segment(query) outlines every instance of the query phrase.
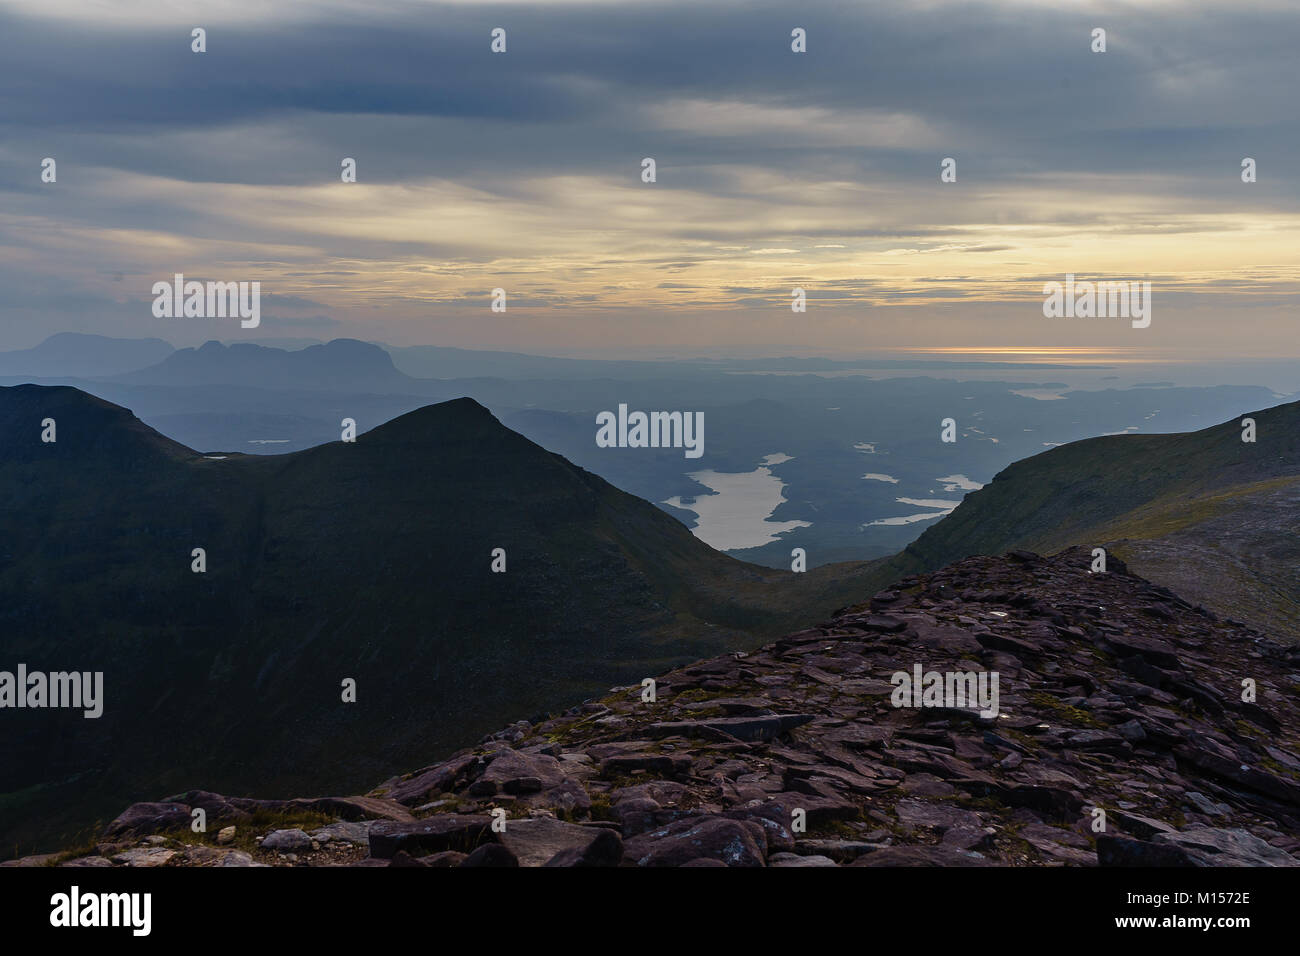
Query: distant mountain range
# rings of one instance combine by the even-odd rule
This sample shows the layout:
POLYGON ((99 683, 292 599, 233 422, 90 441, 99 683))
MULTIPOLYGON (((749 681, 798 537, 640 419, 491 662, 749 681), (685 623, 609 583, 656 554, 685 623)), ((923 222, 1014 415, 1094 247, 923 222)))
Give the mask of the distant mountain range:
POLYGON ((28 349, 0 352, 0 377, 20 376, 34 378, 57 377, 93 377, 115 375, 143 368, 164 361, 174 350, 170 344, 160 339, 123 339, 79 333, 60 333, 51 336, 35 347, 28 349))
POLYGON ((616 681, 632 681, 705 654, 745 647, 856 598, 862 563, 795 574, 746 564, 711 550, 672 517, 521 437, 469 398, 422 408, 358 436, 283 456, 203 455, 155 432, 125 409, 68 387, 27 386, 0 389, 0 629, 4 669, 103 671, 105 704, 99 720, 67 712, 6 710, 0 758, 0 846, 26 845, 73 831, 128 797, 197 784, 284 791, 345 787, 407 761, 432 759, 503 722, 568 704, 616 681), (341 702, 343 680, 357 681, 357 703, 341 702), (57 442, 41 441, 45 420, 53 419, 57 442), (491 571, 495 549, 504 550, 505 573, 491 571), (192 571, 195 548, 205 551, 206 571, 192 571))
MULTIPOLYGON (((394 368, 407 378, 424 379, 494 378, 508 380, 551 379, 650 379, 663 377, 667 368, 686 376, 706 376, 726 372, 831 372, 870 367, 918 371, 993 369, 1024 372, 1080 368, 1069 364, 872 358, 846 360, 822 358, 719 359, 693 358, 668 360, 585 359, 441 346, 398 346, 347 339, 329 340, 262 338, 254 341, 225 343, 213 340, 197 348, 176 349, 162 339, 123 339, 91 334, 55 333, 34 348, 0 352, 0 376, 106 378, 138 373, 129 380, 144 384, 186 384, 185 374, 198 375, 196 384, 215 382, 265 387, 263 375, 292 374, 320 362, 318 368, 340 372, 342 378, 309 377, 301 387, 338 390, 359 380, 368 387, 384 381, 394 368), (392 361, 382 361, 374 352, 390 355, 392 361)), ((399 377, 388 384, 404 383, 399 377)))
POLYGON ((419 391, 424 384, 397 370, 388 354, 376 346, 355 340, 337 339, 325 344, 290 350, 247 344, 224 345, 213 340, 198 348, 176 350, 157 365, 113 377, 113 381, 134 385, 183 386, 224 385, 255 388, 303 389, 315 391, 404 392, 419 391))

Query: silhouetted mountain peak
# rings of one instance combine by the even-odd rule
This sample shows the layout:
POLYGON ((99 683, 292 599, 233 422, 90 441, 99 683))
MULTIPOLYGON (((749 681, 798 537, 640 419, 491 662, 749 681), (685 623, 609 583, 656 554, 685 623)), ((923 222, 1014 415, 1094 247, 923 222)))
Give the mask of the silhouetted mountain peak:
POLYGON ((135 384, 185 386, 224 384, 264 388, 273 387, 318 390, 347 389, 357 391, 401 390, 415 381, 396 369, 389 354, 380 347, 353 339, 337 339, 328 343, 295 350, 269 347, 252 342, 238 342, 227 345, 212 339, 199 347, 178 350, 157 365, 120 377, 121 381, 135 384))
POLYGON ((400 416, 366 433, 360 440, 369 444, 444 441, 450 439, 466 439, 510 436, 527 444, 532 444, 502 424, 488 409, 472 398, 462 397, 453 400, 425 406, 400 416))
POLYGON ((139 456, 162 454, 172 458, 191 458, 196 452, 162 435, 142 422, 129 410, 70 386, 26 385, 0 387, 0 439, 9 460, 26 461, 72 456, 139 456))
POLYGON ((462 744, 501 723, 703 655, 752 646, 796 616, 823 614, 854 596, 835 578, 757 568, 713 551, 680 522, 512 431, 469 397, 427 406, 372 429, 360 411, 358 438, 274 456, 201 456, 160 437, 125 409, 69 388, 16 387, 0 391, 0 438, 12 447, 0 461, 0 496, 8 515, 0 551, 0 633, 18 634, 44 666, 101 670, 116 700, 158 700, 146 708, 114 707, 75 726, 34 720, 0 736, 0 766, 15 769, 5 793, 31 793, 40 813, 0 814, 0 843, 45 838, 64 819, 84 821, 98 806, 155 785, 171 790, 199 778, 215 787, 330 787, 462 744), (334 689, 346 674, 384 707, 340 709, 334 689), (90 787, 72 781, 107 753, 114 765, 90 787), (39 442, 44 417, 58 419, 58 444, 39 442), (184 724, 186 734, 159 734, 158 728, 184 724), (193 748, 193 739, 222 740, 221 746, 193 748))
POLYGON ((349 338, 337 338, 318 346, 312 346, 308 348, 317 348, 337 354, 373 355, 377 353, 384 357, 388 356, 388 352, 378 345, 360 340, 349 338))

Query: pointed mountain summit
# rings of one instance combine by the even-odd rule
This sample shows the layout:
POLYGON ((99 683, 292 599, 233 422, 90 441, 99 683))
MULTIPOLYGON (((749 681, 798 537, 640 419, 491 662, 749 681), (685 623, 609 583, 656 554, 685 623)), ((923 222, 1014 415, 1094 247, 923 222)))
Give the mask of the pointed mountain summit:
POLYGON ((68 386, 19 385, 0 388, 0 446, 3 450, 2 467, 18 462, 65 461, 73 457, 116 461, 120 466, 136 459, 141 465, 159 457, 170 460, 181 460, 194 457, 196 452, 160 434, 142 422, 127 409, 68 386), (46 420, 54 420, 53 442, 42 441, 46 420))
POLYGON ((384 445, 454 440, 477 440, 491 436, 499 439, 523 441, 535 448, 539 447, 501 424, 488 409, 471 397, 462 397, 417 409, 393 419, 367 432, 361 441, 368 445, 384 445))
POLYGON ((64 711, 10 710, 0 747, 0 791, 18 802, 0 825, 0 838, 9 845, 77 828, 143 787, 171 789, 202 781, 225 788, 267 787, 285 791, 347 787, 401 761, 422 759, 470 741, 504 721, 529 717, 619 681, 637 681, 679 661, 753 646, 797 621, 827 613, 856 596, 854 565, 797 575, 746 564, 713 551, 671 516, 507 429, 483 406, 467 398, 419 409, 356 437, 281 456, 203 455, 158 435, 125 410, 72 389, 29 387, 0 390, 0 499, 6 502, 0 557, 0 632, 8 665, 104 673, 104 716, 91 721, 64 711), (57 419, 58 444, 41 444, 40 421, 57 419), (355 681, 356 702, 343 701, 345 681, 355 681))

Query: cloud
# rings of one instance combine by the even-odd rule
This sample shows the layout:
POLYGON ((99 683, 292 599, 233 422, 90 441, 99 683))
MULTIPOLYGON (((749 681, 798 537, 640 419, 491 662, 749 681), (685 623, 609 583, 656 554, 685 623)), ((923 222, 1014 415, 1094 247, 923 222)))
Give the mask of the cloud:
MULTIPOLYGON (((824 334, 856 343, 865 304, 883 304, 946 329, 954 300, 1025 306, 1028 277, 1073 272, 1123 276, 1161 274, 1221 309, 1277 310, 1275 342, 1295 349, 1283 317, 1299 280, 1300 180, 1284 172, 1299 146, 1290 93, 1300 24, 1284 4, 1114 6, 1106 55, 1091 54, 1079 10, 1043 3, 848 5, 812 0, 797 12, 809 35, 808 54, 789 52, 789 5, 622 2, 530 4, 355 2, 279 5, 230 0, 208 11, 208 53, 189 52, 193 14, 158 0, 119 5, 57 0, 43 6, 0 1, 0 273, 17 278, 0 305, 0 347, 24 345, 36 325, 150 335, 136 305, 151 276, 180 272, 259 280, 284 322, 323 322, 363 338, 428 336, 432 312, 462 345, 503 333, 632 344, 660 342, 662 312, 693 316, 674 332, 711 345, 738 334, 730 317, 788 297, 793 275, 817 297, 824 334), (554 322, 521 327, 478 323, 487 289, 507 287, 512 307, 555 311, 554 322), (491 55, 486 31, 499 20, 509 28, 509 53, 491 55), (1259 160, 1260 182, 1241 184, 1237 163, 1247 154, 1259 160), (939 183, 939 159, 957 158, 958 182, 939 183), (58 158, 58 183, 39 181, 42 157, 58 158), (639 181, 643 156, 657 158, 658 182, 639 181), (342 158, 357 160, 358 183, 339 181, 342 158)), ((1189 318, 1187 340, 1228 340, 1227 326, 1189 318)), ((958 326, 963 337, 1006 332, 969 319, 958 326)), ((932 337, 925 327, 882 333, 932 337)))

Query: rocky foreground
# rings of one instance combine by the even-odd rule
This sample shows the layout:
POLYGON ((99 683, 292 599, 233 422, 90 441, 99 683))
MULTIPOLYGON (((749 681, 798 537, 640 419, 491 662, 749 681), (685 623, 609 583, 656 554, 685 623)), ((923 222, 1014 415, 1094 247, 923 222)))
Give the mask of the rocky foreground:
POLYGON ((643 700, 643 686, 621 688, 537 725, 521 722, 435 765, 388 780, 365 796, 264 801, 197 791, 127 808, 93 847, 5 864, 79 866, 499 866, 1300 865, 1300 648, 1282 646, 1236 622, 1220 619, 1133 575, 1112 558, 1108 573, 1091 574, 1089 552, 1075 548, 1049 559, 1025 553, 967 559, 936 573, 909 578, 817 628, 792 634, 755 652, 702 661, 656 678, 654 702, 643 700), (891 674, 924 670, 998 673, 1000 714, 983 718, 976 707, 895 707, 891 674), (206 832, 191 831, 195 808, 206 814, 206 832), (1255 700, 1243 700, 1244 681, 1254 681, 1255 700))

